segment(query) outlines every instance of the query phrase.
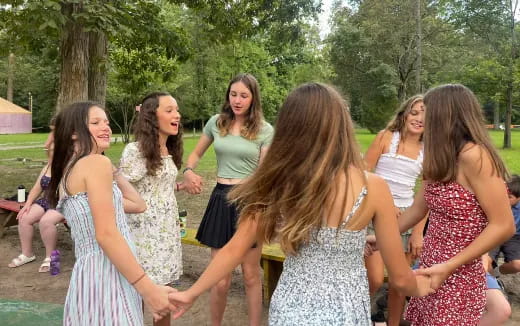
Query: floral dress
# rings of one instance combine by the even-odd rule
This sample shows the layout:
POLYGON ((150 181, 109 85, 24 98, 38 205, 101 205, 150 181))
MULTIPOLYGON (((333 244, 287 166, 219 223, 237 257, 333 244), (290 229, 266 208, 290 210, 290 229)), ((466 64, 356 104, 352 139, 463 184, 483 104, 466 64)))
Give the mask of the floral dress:
POLYGON ((178 171, 170 155, 162 157, 162 165, 153 176, 147 174, 146 161, 139 150, 138 142, 127 144, 121 158, 120 167, 124 176, 130 181, 147 204, 147 208, 144 213, 136 214, 127 214, 128 222, 136 247, 138 260, 148 275, 156 284, 168 284, 179 279, 182 272, 182 252, 177 201, 174 192, 176 179, 178 171))
MULTIPOLYGON (((420 258, 420 267, 427 267, 447 261, 471 244, 487 225, 487 217, 479 204, 475 195, 456 182, 440 183, 428 183, 425 188, 425 199, 430 210, 428 230, 424 239, 424 248, 420 258)), ((406 312, 406 320, 411 321, 413 326, 477 326, 485 306, 486 279, 481 259, 479 258, 460 266, 443 284, 436 292, 425 297, 411 299, 406 312)))

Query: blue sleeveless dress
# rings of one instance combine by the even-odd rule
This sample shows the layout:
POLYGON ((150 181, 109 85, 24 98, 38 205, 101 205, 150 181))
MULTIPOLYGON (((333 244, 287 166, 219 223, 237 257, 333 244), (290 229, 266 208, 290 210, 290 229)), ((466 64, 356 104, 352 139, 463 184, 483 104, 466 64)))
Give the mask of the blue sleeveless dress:
MULTIPOLYGON (((75 254, 76 260, 72 273, 65 303, 63 325, 83 325, 143 325, 142 299, 136 290, 116 268, 104 253, 95 238, 94 221, 89 207, 87 193, 83 192, 72 196, 67 196, 60 201, 58 207, 64 215, 71 230, 71 235, 75 245, 75 254)), ((114 182, 113 187, 113 200, 115 208, 117 227, 135 254, 134 244, 131 239, 124 212, 122 193, 114 182)))
POLYGON ((338 228, 323 227, 312 233, 309 243, 302 245, 296 255, 288 255, 284 263, 282 273, 271 301, 269 316, 269 325, 274 326, 318 325, 339 326, 367 326, 371 325, 370 316, 370 302, 366 270, 364 266, 363 252, 365 244, 366 228, 358 231, 351 231, 344 229, 345 225, 361 204, 367 189, 363 188, 356 201, 352 211, 344 220, 338 228))

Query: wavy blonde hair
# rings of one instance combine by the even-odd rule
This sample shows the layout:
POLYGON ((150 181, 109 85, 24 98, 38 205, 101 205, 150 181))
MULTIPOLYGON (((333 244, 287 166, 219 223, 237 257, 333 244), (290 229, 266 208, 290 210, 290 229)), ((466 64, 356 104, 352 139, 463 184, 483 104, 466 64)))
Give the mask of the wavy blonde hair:
MULTIPOLYGON (((282 249, 289 254, 294 254, 302 244, 308 242, 312 231, 322 226, 322 220, 324 209, 336 192, 336 176, 344 173, 349 181, 349 168, 353 166, 362 171, 363 165, 359 148, 355 139, 353 125, 346 102, 334 88, 320 83, 308 83, 297 88, 290 93, 280 110, 272 143, 265 158, 253 175, 242 184, 238 185, 231 191, 229 198, 236 202, 241 211, 239 223, 246 219, 258 219, 258 233, 265 242, 270 242, 275 235, 279 236, 282 249)), ((344 203, 347 199, 345 194, 344 203)))

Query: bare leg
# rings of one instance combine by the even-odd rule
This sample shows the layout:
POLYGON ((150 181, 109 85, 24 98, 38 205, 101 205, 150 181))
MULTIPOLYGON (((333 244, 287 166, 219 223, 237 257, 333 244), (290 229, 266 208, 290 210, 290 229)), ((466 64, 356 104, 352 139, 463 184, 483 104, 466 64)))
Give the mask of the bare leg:
POLYGON ((37 204, 33 204, 30 208, 27 214, 26 214, 19 220, 18 229, 20 238, 22 254, 28 257, 33 256, 32 241, 34 233, 34 229, 33 225, 39 221, 44 214, 44 210, 41 206, 37 204))
MULTIPOLYGON (((405 303, 406 297, 390 285, 388 295, 388 311, 387 326, 399 326, 404 310, 405 303)), ((411 253, 406 253, 405 255, 409 265, 410 265, 412 260, 411 253)))
POLYGON ((46 250, 46 257, 50 257, 53 250, 55 250, 57 241, 57 231, 56 224, 60 223, 64 218, 57 210, 49 209, 42 217, 39 222, 40 234, 46 250))
POLYGON ((262 283, 260 269, 260 261, 262 250, 262 246, 257 246, 259 247, 250 249, 245 256, 242 266, 246 294, 248 306, 248 310, 249 326, 257 326, 261 325, 262 319, 262 283))
POLYGON ((500 326, 504 324, 509 318, 511 314, 511 307, 509 303, 504 296, 500 290, 496 289, 488 289, 486 292, 486 310, 483 314, 478 326, 500 326))
MULTIPOLYGON (((230 274, 218 282, 215 286, 211 288, 210 293, 210 302, 211 324, 214 326, 221 326, 225 309, 227 302, 227 296, 228 292, 231 282, 231 274, 230 274)), ((211 248, 211 258, 213 259, 220 249, 211 248)))
POLYGON ((367 270, 367 274, 369 286, 369 291, 371 296, 374 295, 383 283, 384 279, 384 266, 382 258, 379 251, 375 251, 371 256, 365 257, 365 266, 367 270))

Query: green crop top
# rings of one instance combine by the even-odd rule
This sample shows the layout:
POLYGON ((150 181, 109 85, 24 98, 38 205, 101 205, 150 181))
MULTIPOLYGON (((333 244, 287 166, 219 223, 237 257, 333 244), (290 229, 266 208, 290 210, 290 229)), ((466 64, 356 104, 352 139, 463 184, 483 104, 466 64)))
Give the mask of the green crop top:
POLYGON ((251 175, 258 165, 260 156, 260 151, 262 148, 270 145, 273 135, 273 127, 268 123, 265 120, 255 140, 249 140, 241 136, 236 136, 229 134, 222 137, 217 126, 217 121, 219 114, 210 117, 202 132, 213 141, 217 160, 217 176, 224 178, 232 178, 243 179, 251 175))

